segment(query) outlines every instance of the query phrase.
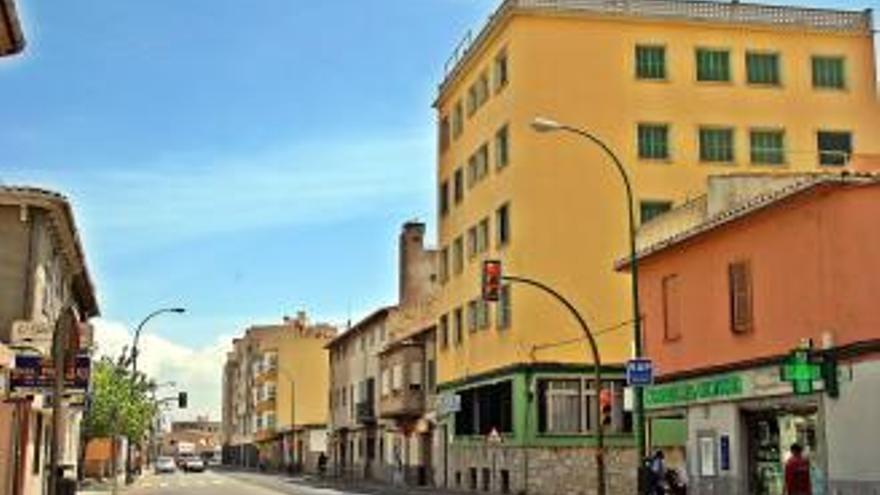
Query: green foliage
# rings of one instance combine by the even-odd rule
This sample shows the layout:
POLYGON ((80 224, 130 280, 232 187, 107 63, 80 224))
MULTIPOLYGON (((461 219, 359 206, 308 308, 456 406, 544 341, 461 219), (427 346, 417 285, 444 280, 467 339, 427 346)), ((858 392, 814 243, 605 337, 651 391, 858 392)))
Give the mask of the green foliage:
POLYGON ((93 365, 90 407, 84 419, 83 431, 87 438, 107 437, 117 435, 123 435, 131 439, 143 438, 157 412, 157 405, 151 397, 156 385, 140 373, 133 377, 131 370, 108 358, 103 358, 93 365))

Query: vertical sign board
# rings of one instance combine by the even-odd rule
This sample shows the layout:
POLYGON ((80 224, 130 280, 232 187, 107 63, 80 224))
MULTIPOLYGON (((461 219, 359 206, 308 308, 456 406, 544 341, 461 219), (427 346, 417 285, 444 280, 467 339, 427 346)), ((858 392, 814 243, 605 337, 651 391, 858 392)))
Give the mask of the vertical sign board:
POLYGON ((720 438, 720 471, 730 471, 730 439, 728 435, 722 435, 720 438))

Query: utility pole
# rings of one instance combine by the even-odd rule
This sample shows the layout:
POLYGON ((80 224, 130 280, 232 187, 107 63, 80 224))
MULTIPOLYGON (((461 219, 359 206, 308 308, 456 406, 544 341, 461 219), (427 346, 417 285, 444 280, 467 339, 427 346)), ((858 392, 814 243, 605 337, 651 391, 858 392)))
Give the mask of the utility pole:
POLYGON ((57 495, 60 482, 63 473, 60 472, 60 463, 62 439, 62 431, 64 427, 62 402, 64 392, 66 365, 66 352, 65 345, 68 340, 68 335, 76 320, 73 306, 67 302, 63 308, 55 324, 52 342, 52 358, 54 369, 54 376, 52 402, 52 435, 49 460, 49 484, 48 491, 49 495, 57 495))

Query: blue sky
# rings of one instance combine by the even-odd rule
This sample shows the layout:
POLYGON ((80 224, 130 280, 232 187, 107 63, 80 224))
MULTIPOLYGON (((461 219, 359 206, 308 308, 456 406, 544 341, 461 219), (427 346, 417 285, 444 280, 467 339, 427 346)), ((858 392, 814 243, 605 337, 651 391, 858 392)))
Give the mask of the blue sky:
MULTIPOLYGON (((317 319, 343 322, 396 299, 396 236, 402 222, 416 217, 433 223, 434 116, 430 106, 447 57, 468 28, 477 27, 496 4, 495 0, 339 0, 330 2, 293 0, 77 0, 18 0, 28 43, 25 56, 0 62, 0 89, 4 128, 0 135, 0 182, 44 185, 67 193, 73 200, 105 317, 117 331, 114 341, 121 346, 126 328, 157 306, 186 305, 189 314, 163 317, 148 328, 155 338, 144 342, 184 360, 197 355, 219 367, 224 342, 248 323, 278 321, 283 314, 306 308, 317 319)), ((157 359, 153 371, 167 379, 187 373, 157 359)), ((807 2, 816 6, 855 8, 880 7, 876 0, 871 3, 807 2)), ((214 367, 188 386, 209 386, 220 370, 214 367)))

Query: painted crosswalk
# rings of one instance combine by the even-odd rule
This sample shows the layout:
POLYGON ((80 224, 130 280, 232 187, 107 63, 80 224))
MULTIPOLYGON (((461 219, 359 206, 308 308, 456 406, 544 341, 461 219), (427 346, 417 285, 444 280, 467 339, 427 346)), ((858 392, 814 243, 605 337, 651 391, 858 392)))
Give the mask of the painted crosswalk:
POLYGON ((214 486, 223 484, 225 480, 220 478, 202 479, 193 479, 181 477, 177 477, 168 480, 156 479, 156 478, 142 480, 137 486, 138 488, 147 489, 157 488, 162 489, 193 488, 214 486))

